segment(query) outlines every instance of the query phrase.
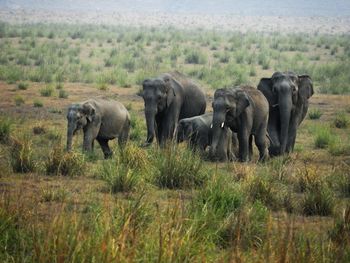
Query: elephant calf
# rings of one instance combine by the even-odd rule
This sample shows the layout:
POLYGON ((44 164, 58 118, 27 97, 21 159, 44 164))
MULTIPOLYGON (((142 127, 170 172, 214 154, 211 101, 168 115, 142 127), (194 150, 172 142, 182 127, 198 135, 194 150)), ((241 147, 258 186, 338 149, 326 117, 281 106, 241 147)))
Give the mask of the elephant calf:
MULTIPOLYGON (((177 141, 179 142, 188 141, 189 145, 192 150, 199 150, 203 154, 208 146, 210 146, 212 134, 211 130, 212 126, 213 113, 207 113, 205 114, 180 120, 178 124, 177 131, 177 141)), ((232 138, 233 134, 230 129, 226 128, 221 137, 219 143, 218 148, 214 156, 209 157, 214 160, 225 161, 234 159, 234 155, 232 151, 234 146, 232 145, 234 141, 232 138)))
POLYGON ((211 151, 215 152, 217 150, 221 135, 226 127, 230 128, 233 132, 237 133, 239 146, 239 161, 248 161, 251 155, 249 142, 254 134, 255 142, 260 154, 260 160, 264 160, 268 156, 267 149, 267 142, 266 137, 269 112, 269 105, 264 95, 258 90, 249 86, 240 86, 242 87, 228 88, 224 88, 216 90, 214 95, 213 108, 214 112, 213 119, 213 137, 211 147, 211 151))
POLYGON ((72 137, 79 129, 83 129, 84 136, 83 143, 83 151, 92 151, 95 138, 98 141, 102 149, 105 158, 108 158, 113 154, 108 145, 108 141, 118 137, 118 142, 121 146, 127 141, 130 127, 130 116, 127 110, 122 103, 110 99, 94 98, 80 103, 71 105, 68 110, 67 117, 68 122, 67 131, 67 150, 70 151, 72 144, 72 137))

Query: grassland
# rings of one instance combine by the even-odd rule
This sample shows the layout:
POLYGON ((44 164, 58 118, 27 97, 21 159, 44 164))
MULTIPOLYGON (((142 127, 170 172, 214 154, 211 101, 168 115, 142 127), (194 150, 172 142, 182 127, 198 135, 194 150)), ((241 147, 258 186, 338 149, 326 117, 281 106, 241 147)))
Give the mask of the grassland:
POLYGON ((110 26, 36 25, 10 25, 3 22, 0 26, 0 172, 0 262, 133 262, 196 262, 200 261, 221 262, 278 262, 348 262, 350 258, 350 103, 350 73, 350 39, 348 35, 324 35, 243 33, 168 29, 114 27, 110 26), (244 83, 256 85, 261 77, 269 76, 276 70, 292 70, 300 74, 310 74, 317 92, 310 100, 310 113, 300 127, 295 152, 289 156, 272 159, 264 163, 256 163, 257 155, 250 164, 230 163, 215 164, 203 161, 198 156, 187 151, 185 144, 160 150, 155 147, 144 149, 138 147, 145 138, 145 125, 142 99, 136 95, 142 81, 161 72, 176 69, 187 74, 204 87, 208 96, 208 106, 215 88, 244 83), (69 104, 98 94, 118 99, 126 105, 132 116, 131 141, 122 151, 113 142, 114 156, 112 160, 102 160, 102 153, 97 146, 93 154, 83 155, 81 151, 82 134, 76 135, 73 153, 64 153, 65 131, 65 110, 69 104))

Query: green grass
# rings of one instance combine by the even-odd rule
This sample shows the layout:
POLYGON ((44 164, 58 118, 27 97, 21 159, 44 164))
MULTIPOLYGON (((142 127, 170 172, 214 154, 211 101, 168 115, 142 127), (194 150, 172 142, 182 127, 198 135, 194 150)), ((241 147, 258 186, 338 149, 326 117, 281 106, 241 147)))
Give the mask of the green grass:
POLYGON ((9 141, 11 133, 13 122, 10 118, 1 118, 0 121, 0 142, 3 143, 7 143, 9 141))
POLYGON ((336 115, 335 119, 333 120, 333 124, 336 128, 343 129, 347 128, 350 124, 350 120, 347 113, 343 112, 338 112, 336 115))
POLYGON ((27 90, 29 86, 29 84, 24 82, 21 82, 17 84, 17 88, 20 90, 27 90))
POLYGON ((40 90, 40 95, 44 97, 51 97, 54 91, 55 90, 51 87, 53 86, 47 86, 41 89, 40 90))
POLYGON ((314 120, 320 119, 320 118, 322 115, 322 111, 320 111, 320 110, 316 108, 316 109, 309 110, 308 115, 309 119, 314 120))

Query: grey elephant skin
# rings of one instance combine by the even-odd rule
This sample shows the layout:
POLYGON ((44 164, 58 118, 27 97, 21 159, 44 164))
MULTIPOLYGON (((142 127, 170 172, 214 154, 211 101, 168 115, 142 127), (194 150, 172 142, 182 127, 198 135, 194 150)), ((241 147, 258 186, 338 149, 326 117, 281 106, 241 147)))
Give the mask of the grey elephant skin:
POLYGON ((164 146, 166 141, 173 139, 175 130, 179 120, 203 114, 205 112, 206 106, 205 94, 200 88, 185 76, 178 72, 172 72, 163 74, 156 78, 152 79, 146 79, 143 83, 143 89, 140 95, 144 98, 145 111, 145 115, 147 127, 147 137, 145 145, 146 146, 152 143, 155 136, 160 146, 164 146))
POLYGON ((249 86, 240 86, 242 87, 225 88, 219 89, 215 91, 213 105, 214 114, 213 117, 213 137, 210 150, 215 152, 222 132, 223 132, 225 127, 230 128, 233 132, 237 133, 239 147, 238 152, 238 160, 244 162, 250 160, 252 152, 252 137, 254 135, 255 143, 259 151, 260 160, 264 160, 268 157, 267 146, 267 137, 266 139, 269 109, 269 105, 264 95, 258 90, 249 86))
POLYGON ((112 152, 108 145, 108 141, 117 138, 119 145, 123 145, 127 141, 130 127, 130 115, 122 103, 114 100, 101 98, 93 98, 95 99, 90 99, 83 102, 71 105, 68 109, 67 118, 68 123, 67 128, 67 150, 70 151, 72 146, 72 140, 73 136, 78 130, 83 129, 84 136, 83 143, 83 151, 92 151, 95 138, 101 146, 105 158, 109 158, 112 154, 112 152))
MULTIPOLYGON (((205 152, 207 147, 210 146, 212 139, 212 125, 213 113, 207 113, 205 114, 180 120, 178 124, 177 131, 177 140, 180 144, 180 142, 187 141, 190 148, 194 151, 198 150, 203 155, 205 152)), ((217 161, 225 161, 234 159, 234 155, 233 151, 234 145, 232 144, 236 141, 232 139, 233 134, 231 130, 226 127, 222 133, 218 143, 217 152, 216 150, 215 156, 210 156, 211 159, 217 161)))
POLYGON ((262 78, 258 84, 258 88, 265 96, 269 102, 269 113, 268 132, 271 141, 270 143, 269 152, 271 156, 281 155, 287 153, 292 152, 294 148, 297 132, 299 126, 305 117, 308 110, 309 103, 309 99, 314 93, 312 81, 309 75, 297 75, 292 72, 275 72, 271 78, 262 78))

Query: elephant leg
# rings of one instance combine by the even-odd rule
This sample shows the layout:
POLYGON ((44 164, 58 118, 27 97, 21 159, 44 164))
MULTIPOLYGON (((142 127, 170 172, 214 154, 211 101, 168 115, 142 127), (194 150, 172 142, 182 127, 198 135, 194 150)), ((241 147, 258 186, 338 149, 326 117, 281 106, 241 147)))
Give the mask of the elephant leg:
POLYGON ((249 159, 249 135, 247 130, 242 127, 238 133, 239 149, 239 160, 242 162, 247 162, 249 159))
POLYGON ((92 151, 93 147, 93 142, 96 138, 98 134, 100 126, 100 124, 98 125, 93 124, 95 123, 91 123, 89 126, 84 128, 83 148, 83 151, 87 151, 88 152, 92 151))
POLYGON ((104 158, 106 159, 111 158, 112 154, 112 152, 110 148, 109 147, 108 143, 108 139, 97 138, 98 143, 99 143, 104 154, 104 158))
POLYGON ((124 147, 129 137, 130 126, 130 122, 128 121, 126 121, 122 130, 119 136, 118 137, 118 143, 120 147, 124 147))
POLYGON ((268 157, 268 153, 266 145, 266 132, 262 131, 260 131, 255 137, 255 143, 259 151, 259 161, 265 161, 268 157))
POLYGON ((253 136, 252 133, 249 137, 249 158, 248 156, 249 160, 250 161, 251 161, 253 156, 253 136))

